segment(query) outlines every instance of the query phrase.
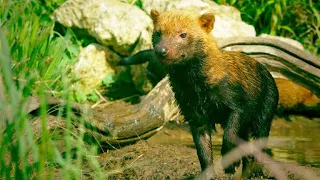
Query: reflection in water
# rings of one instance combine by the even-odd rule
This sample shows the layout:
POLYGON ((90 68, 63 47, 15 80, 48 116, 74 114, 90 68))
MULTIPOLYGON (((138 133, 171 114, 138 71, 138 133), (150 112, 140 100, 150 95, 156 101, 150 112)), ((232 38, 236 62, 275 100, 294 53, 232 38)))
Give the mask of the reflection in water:
MULTIPOLYGON (((320 119, 313 119, 311 120, 301 116, 290 116, 291 122, 279 118, 275 118, 273 122, 272 127, 270 134, 270 140, 269 145, 272 149, 273 155, 273 159, 283 162, 288 162, 301 164, 305 165, 309 165, 315 167, 320 167, 320 119)), ((184 127, 178 126, 173 123, 169 123, 164 129, 149 139, 148 138, 148 142, 152 144, 183 144, 195 148, 191 135, 188 130, 188 127, 184 127)), ((216 156, 220 156, 220 154, 222 139, 221 139, 223 132, 221 128, 217 128, 218 132, 212 136, 214 155, 216 156)))
POLYGON ((310 120, 303 117, 294 116, 290 118, 292 122, 288 122, 280 119, 276 119, 272 127, 270 141, 280 139, 282 143, 278 145, 274 145, 270 144, 273 150, 274 155, 274 159, 281 161, 288 162, 296 162, 299 164, 306 164, 310 165, 314 167, 320 167, 320 136, 319 132, 320 128, 320 123, 319 119, 310 120))

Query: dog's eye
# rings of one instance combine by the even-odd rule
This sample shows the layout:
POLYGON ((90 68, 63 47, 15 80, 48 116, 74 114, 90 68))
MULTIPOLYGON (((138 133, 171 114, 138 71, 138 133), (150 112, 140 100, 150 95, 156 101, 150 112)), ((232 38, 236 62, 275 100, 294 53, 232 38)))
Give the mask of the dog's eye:
POLYGON ((186 38, 187 37, 187 33, 181 33, 180 36, 182 38, 186 38))

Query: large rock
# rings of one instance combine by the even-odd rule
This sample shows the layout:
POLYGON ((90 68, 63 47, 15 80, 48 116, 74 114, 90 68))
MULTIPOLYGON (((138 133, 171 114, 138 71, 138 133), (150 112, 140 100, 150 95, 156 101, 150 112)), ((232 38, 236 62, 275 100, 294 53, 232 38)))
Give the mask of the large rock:
POLYGON ((200 12, 210 11, 214 13, 216 18, 214 28, 212 33, 214 37, 221 38, 226 38, 236 36, 256 36, 255 30, 253 26, 247 24, 241 20, 241 16, 239 10, 231 6, 220 5, 210 0, 142 0, 143 8, 149 15, 151 8, 156 9, 160 11, 168 11, 174 9, 186 9, 197 10, 200 12))
POLYGON ((149 16, 143 11, 134 5, 114 0, 69 0, 55 10, 51 18, 56 21, 67 27, 74 27, 85 30, 99 42, 103 45, 113 47, 111 48, 123 55, 128 55, 142 50, 151 48, 151 40, 152 22, 149 16))
POLYGON ((78 80, 74 87, 78 90, 86 94, 92 91, 92 89, 98 88, 105 77, 109 75, 116 76, 118 72, 123 70, 124 67, 115 67, 116 63, 120 60, 119 56, 108 48, 102 46, 97 44, 91 44, 81 50, 78 61, 74 66, 73 70, 74 74, 78 80))
MULTIPOLYGON (((125 73, 127 68, 122 66, 115 66, 119 61, 122 58, 113 51, 108 48, 98 44, 91 44, 81 50, 79 57, 79 59, 74 66, 73 71, 75 78, 79 80, 74 85, 76 90, 85 94, 89 93, 94 89, 99 88, 103 80, 108 76, 114 79, 108 79, 111 81, 116 80, 121 73, 125 73)), ((146 79, 145 73, 146 64, 141 65, 137 65, 130 68, 132 76, 132 79, 136 89, 141 92, 147 92, 151 90, 152 86, 150 82, 146 79)))

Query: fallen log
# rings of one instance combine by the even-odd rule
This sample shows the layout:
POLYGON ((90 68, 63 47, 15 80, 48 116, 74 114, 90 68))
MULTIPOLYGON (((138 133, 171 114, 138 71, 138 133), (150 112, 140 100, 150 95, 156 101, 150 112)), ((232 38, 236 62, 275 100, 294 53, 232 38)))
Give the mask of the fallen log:
MULTIPOLYGON (((76 119, 82 118, 86 128, 86 132, 91 135, 100 142, 104 142, 108 144, 122 144, 131 143, 149 137, 161 129, 166 122, 173 117, 179 112, 178 108, 175 104, 173 94, 169 84, 168 78, 166 76, 141 102, 141 103, 133 105, 119 101, 105 104, 101 104, 92 108, 87 104, 71 103, 71 117, 73 121, 80 122, 76 119)), ((37 111, 40 107, 40 101, 39 97, 30 97, 25 106, 25 110, 29 113, 36 114, 32 121, 35 134, 41 135, 37 132, 41 130, 41 122, 40 118, 37 118, 37 111)), ((63 100, 51 97, 47 97, 46 100, 50 110, 49 114, 57 114, 57 112, 65 107, 68 103, 63 100)), ((55 121, 64 121, 67 119, 59 118, 52 118, 48 124, 50 129, 65 127, 65 122, 52 122, 55 121)), ((77 124, 73 127, 77 129, 77 124)))
MULTIPOLYGON (((74 114, 73 119, 82 118, 86 126, 86 132, 92 135, 100 142, 106 142, 109 144, 114 144, 131 143, 149 137, 161 129, 165 123, 180 113, 177 106, 174 102, 174 96, 169 83, 168 77, 165 77, 142 100, 139 104, 130 105, 128 104, 124 105, 119 102, 106 104, 101 104, 93 108, 88 108, 88 106, 76 103, 72 103, 72 111, 74 114)), ((253 37, 240 37, 238 38, 231 38, 218 40, 219 46, 225 50, 240 51, 245 53, 251 56, 266 66, 273 76, 283 78, 289 79, 305 87, 310 90, 320 98, 320 58, 312 55, 306 51, 301 50, 281 41, 267 38, 253 37)), ((34 112, 41 106, 37 97, 31 97, 27 107, 27 112, 34 112)), ((65 106, 66 103, 62 100, 51 98, 47 98, 48 105, 59 107, 65 106)), ((50 123, 53 125, 48 128, 56 128, 62 123, 50 123)), ((147 50, 145 54, 153 53, 153 50, 147 50)), ((33 123, 37 123, 35 119, 33 123)), ((78 128, 75 124, 74 128, 78 128)))
POLYGON ((280 77, 289 79, 298 84, 310 90, 320 98, 320 58, 311 54, 307 51, 299 49, 289 44, 282 41, 268 38, 258 37, 238 37, 236 38, 231 38, 225 39, 218 41, 220 47, 226 50, 236 51, 240 51, 245 53, 251 56, 263 64, 267 66, 268 70, 272 73, 274 77, 280 77))

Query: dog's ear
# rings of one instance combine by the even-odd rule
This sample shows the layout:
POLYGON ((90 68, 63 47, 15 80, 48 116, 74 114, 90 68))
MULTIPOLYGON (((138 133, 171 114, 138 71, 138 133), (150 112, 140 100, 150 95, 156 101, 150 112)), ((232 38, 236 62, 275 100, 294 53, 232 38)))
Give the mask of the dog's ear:
POLYGON ((151 20, 152 18, 154 25, 156 23, 158 18, 160 14, 160 12, 154 9, 153 8, 150 12, 151 16, 151 20))
POLYGON ((215 19, 214 14, 209 12, 202 14, 199 18, 200 24, 203 29, 208 33, 209 33, 213 30, 215 19))

